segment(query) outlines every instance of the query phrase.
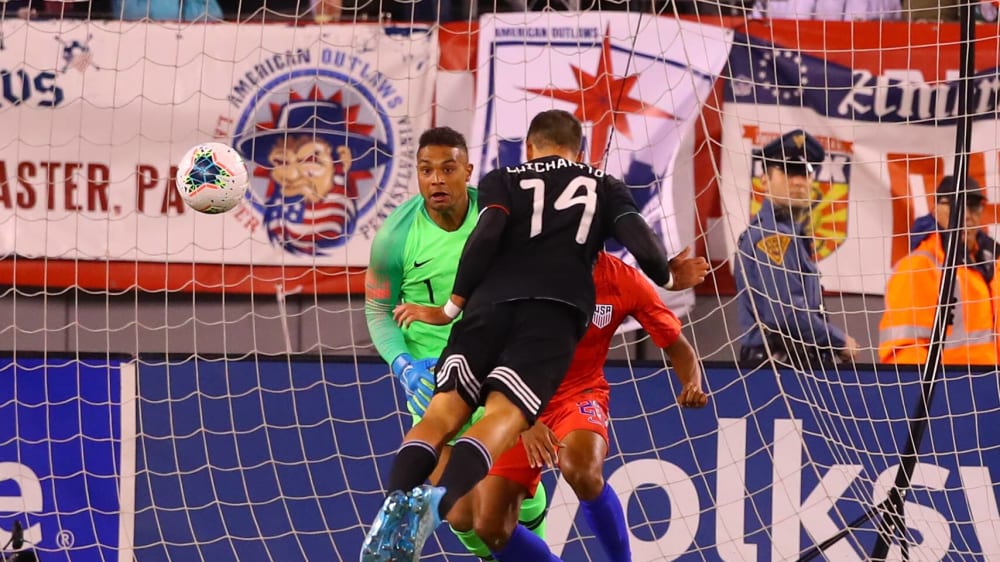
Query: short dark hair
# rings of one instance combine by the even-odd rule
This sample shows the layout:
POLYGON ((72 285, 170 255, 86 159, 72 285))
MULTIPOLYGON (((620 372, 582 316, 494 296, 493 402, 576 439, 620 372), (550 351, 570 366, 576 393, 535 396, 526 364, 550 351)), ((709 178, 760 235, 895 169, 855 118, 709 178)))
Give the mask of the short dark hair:
POLYGON ((537 145, 553 145, 579 152, 582 146, 583 133, 581 124, 573 114, 563 110, 547 110, 536 115, 531 121, 527 135, 528 141, 537 145))
POLYGON ((444 146, 454 148, 458 148, 467 153, 468 153, 468 147, 465 137, 457 131, 449 127, 443 126, 428 129, 421 134, 418 143, 418 151, 428 146, 444 146))

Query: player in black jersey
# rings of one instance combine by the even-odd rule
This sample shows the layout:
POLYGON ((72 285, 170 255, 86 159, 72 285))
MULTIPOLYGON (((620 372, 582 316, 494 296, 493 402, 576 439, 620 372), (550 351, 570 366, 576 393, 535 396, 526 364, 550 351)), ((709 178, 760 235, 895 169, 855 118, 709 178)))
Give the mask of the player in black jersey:
MULTIPOLYGON (((539 113, 530 124, 527 139, 528 161, 518 166, 497 169, 486 175, 479 184, 480 218, 462 253, 452 297, 443 308, 401 304, 395 311, 397 321, 407 325, 414 321, 445 325, 465 310, 464 316, 455 325, 436 371, 437 389, 422 421, 411 429, 397 455, 389 476, 389 494, 364 543, 361 560, 365 562, 416 560, 425 541, 455 503, 487 475, 493 460, 515 443, 519 434, 532 425, 562 380, 594 308, 593 264, 606 239, 613 236, 629 250, 645 273, 658 284, 676 291, 702 282, 709 268, 704 258, 689 258, 686 251, 669 262, 662 244, 640 214, 625 184, 578 160, 583 128, 572 114, 558 109, 539 113), (485 416, 453 444, 452 455, 437 488, 422 485, 436 465, 438 452, 462 427, 479 404, 485 405, 485 416)), ((555 559, 541 538, 516 537, 520 540, 488 545, 498 560, 555 559)))

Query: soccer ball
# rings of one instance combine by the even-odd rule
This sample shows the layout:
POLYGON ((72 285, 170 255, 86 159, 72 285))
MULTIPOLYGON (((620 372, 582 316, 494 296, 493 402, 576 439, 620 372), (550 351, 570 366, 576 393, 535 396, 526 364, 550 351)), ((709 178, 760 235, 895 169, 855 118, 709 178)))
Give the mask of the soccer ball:
POLYGON ((249 187, 249 175, 242 157, 230 146, 215 142, 207 142, 193 147, 184 155, 179 164, 175 184, 184 202, 193 209, 202 213, 213 214, 223 213, 232 209, 244 198, 249 187))

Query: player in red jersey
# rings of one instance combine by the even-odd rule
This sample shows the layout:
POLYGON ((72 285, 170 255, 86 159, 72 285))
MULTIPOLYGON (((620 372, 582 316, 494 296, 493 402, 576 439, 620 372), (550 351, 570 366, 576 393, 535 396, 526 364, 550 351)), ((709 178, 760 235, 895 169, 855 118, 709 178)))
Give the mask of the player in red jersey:
POLYGON ((586 519, 612 562, 626 562, 631 560, 629 536, 621 503, 603 478, 603 465, 608 449, 608 409, 610 388, 602 370, 615 332, 628 315, 634 317, 650 335, 656 345, 665 350, 682 385, 677 401, 683 407, 699 408, 707 405, 707 396, 702 387, 702 373, 694 350, 681 333, 681 322, 662 302, 650 283, 635 269, 609 254, 601 252, 595 266, 596 307, 590 326, 577 347, 567 375, 534 426, 522 435, 520 442, 502 455, 475 491, 475 500, 463 503, 462 516, 449 520, 453 527, 472 528, 488 544, 509 535, 516 524, 520 502, 534 493, 540 482, 543 467, 557 465, 579 499, 586 519))

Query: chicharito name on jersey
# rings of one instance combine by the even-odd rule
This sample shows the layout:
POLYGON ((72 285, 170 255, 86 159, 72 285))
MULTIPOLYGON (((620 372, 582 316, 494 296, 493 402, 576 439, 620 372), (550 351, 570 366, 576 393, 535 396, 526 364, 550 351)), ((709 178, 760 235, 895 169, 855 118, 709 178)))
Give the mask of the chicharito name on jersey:
POLYGON ((604 177, 604 172, 587 164, 578 162, 571 162, 563 158, 545 161, 532 161, 523 163, 515 167, 507 166, 506 171, 512 174, 518 174, 530 171, 540 173, 561 168, 576 167, 587 170, 590 174, 596 177, 604 177))

